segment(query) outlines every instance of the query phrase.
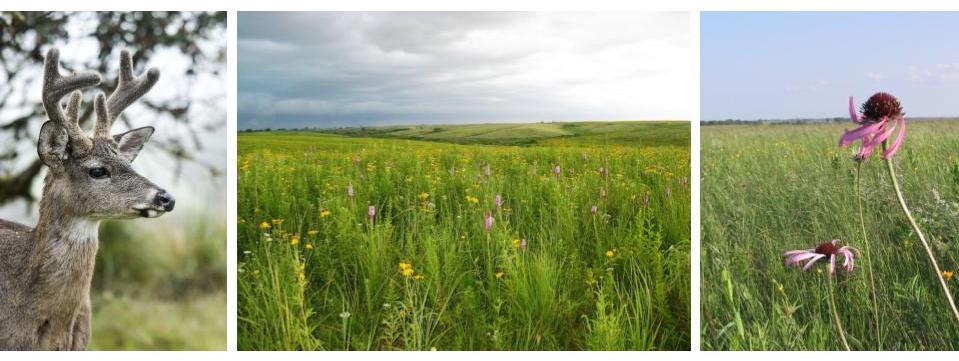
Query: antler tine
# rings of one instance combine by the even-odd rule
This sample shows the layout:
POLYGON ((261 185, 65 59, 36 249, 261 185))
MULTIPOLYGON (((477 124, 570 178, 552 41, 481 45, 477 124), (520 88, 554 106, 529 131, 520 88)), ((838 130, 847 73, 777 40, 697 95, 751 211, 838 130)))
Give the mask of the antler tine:
POLYGON ((155 85, 159 78, 159 70, 155 68, 149 69, 145 75, 138 78, 134 76, 132 58, 128 50, 121 50, 120 59, 119 78, 116 88, 106 101, 107 116, 103 118, 98 118, 96 129, 96 137, 110 138, 110 130, 114 122, 124 110, 128 106, 143 96, 155 85))
POLYGON ((66 129, 71 146, 76 150, 90 149, 90 141, 79 126, 78 117, 80 99, 82 96, 78 90, 85 87, 95 86, 102 81, 98 73, 82 73, 64 77, 59 73, 59 53, 57 49, 50 49, 47 53, 44 64, 44 77, 42 94, 42 102, 50 119, 60 124, 66 129), (75 91, 68 106, 69 117, 65 117, 59 104, 61 99, 69 93, 75 91))

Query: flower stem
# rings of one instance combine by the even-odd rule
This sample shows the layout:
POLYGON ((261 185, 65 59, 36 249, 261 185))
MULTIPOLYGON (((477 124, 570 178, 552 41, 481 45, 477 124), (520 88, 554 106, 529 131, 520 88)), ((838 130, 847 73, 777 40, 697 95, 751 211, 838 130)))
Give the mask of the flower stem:
POLYGON ((865 225, 862 194, 861 191, 861 162, 857 162, 856 177, 856 189, 861 230, 863 239, 865 246, 865 254, 867 261, 866 265, 869 276, 870 285, 872 296, 874 318, 878 350, 882 351, 882 342, 878 301, 875 283, 870 247, 865 225))
POLYGON ((832 274, 827 274, 826 277, 828 280, 828 290, 830 298, 830 305, 833 317, 841 340, 844 346, 847 351, 851 351, 850 347, 845 336, 845 333, 842 326, 835 303, 835 298, 834 294, 833 285, 832 274))
MULTIPOLYGON (((959 321, 959 312, 941 272, 932 250, 908 208, 898 182, 891 157, 886 159, 888 171, 900 205, 903 211, 921 242, 933 267, 951 309, 958 323, 959 321)), ((887 143, 884 142, 882 147, 884 151, 887 143)))

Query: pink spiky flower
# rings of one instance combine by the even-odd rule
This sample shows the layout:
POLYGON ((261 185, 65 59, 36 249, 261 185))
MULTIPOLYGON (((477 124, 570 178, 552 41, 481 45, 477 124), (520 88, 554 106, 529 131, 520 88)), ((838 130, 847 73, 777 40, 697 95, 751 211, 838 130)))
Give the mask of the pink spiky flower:
POLYGON ((561 173, 561 169, 560 165, 556 165, 553 171, 555 175, 557 180, 561 179, 560 178, 561 173))
POLYGON ((594 204, 591 208, 591 214, 595 216, 598 210, 598 207, 595 205, 594 204))
POLYGON ((493 225, 494 221, 493 216, 492 216, 490 211, 486 211, 484 217, 484 223, 486 231, 489 232, 492 230, 493 225))
POLYGON ((368 215, 371 226, 375 221, 376 211, 375 206, 371 205, 368 208, 368 215))
POLYGON ((849 111, 851 120, 860 127, 853 130, 845 131, 839 141, 839 146, 848 146, 857 140, 861 142, 860 148, 854 158, 858 161, 862 161, 868 158, 876 147, 889 139, 893 132, 898 128, 898 134, 882 155, 882 159, 887 159, 895 154, 903 142, 906 131, 906 123, 900 102, 893 96, 884 92, 878 92, 871 96, 861 107, 861 114, 857 114, 852 97, 849 97, 849 111))
POLYGON ((354 189, 351 181, 348 185, 347 190, 347 194, 350 199, 351 199, 355 196, 354 189))
POLYGON ((824 242, 811 249, 795 250, 789 251, 782 254, 784 258, 785 266, 798 265, 805 260, 806 264, 802 267, 804 271, 808 270, 818 261, 827 257, 829 260, 829 274, 835 273, 837 255, 843 256, 843 266, 848 273, 854 270, 854 257, 860 251, 850 246, 837 247, 839 240, 833 240, 830 242, 824 242))
POLYGON ((497 194, 494 199, 494 203, 496 207, 499 210, 501 208, 502 204, 502 199, 501 195, 497 194))

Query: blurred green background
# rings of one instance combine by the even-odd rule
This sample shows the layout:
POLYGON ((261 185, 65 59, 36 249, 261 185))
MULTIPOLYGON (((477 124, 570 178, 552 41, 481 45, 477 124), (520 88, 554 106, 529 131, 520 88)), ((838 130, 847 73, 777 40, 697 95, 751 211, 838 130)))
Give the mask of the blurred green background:
POLYGON ((114 134, 140 126, 153 126, 158 129, 132 167, 177 197, 177 210, 157 219, 102 222, 92 294, 93 320, 92 350, 224 350, 226 346, 226 192, 224 173, 226 162, 226 12, 0 12, 0 218, 35 226, 44 170, 36 156, 36 141, 40 126, 47 119, 39 98, 43 56, 50 47, 60 48, 63 71, 97 71, 105 77, 98 89, 85 89, 81 126, 89 130, 93 121, 91 99, 99 92, 109 93, 115 85, 120 49, 132 51, 137 74, 152 66, 161 70, 160 82, 143 98, 126 110, 113 129, 114 134))

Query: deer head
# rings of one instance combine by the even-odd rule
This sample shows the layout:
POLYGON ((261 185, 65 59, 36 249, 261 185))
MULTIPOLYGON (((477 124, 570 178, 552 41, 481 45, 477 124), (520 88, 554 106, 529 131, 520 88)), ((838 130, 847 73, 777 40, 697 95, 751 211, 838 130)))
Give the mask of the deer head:
POLYGON ((132 169, 131 164, 154 131, 154 127, 145 127, 114 135, 110 134, 112 125, 126 107, 147 93, 159 79, 159 71, 154 68, 138 78, 134 76, 132 60, 129 51, 123 50, 120 56, 119 78, 116 88, 108 98, 98 93, 94 100, 96 123, 93 135, 89 136, 78 126, 82 94, 80 89, 98 85, 101 80, 100 75, 91 72, 62 77, 59 70, 59 55, 57 49, 50 49, 45 58, 42 102, 50 118, 40 130, 38 153, 43 163, 49 167, 44 190, 44 200, 68 215, 96 219, 157 217, 174 209, 175 198, 132 169), (70 93, 65 111, 61 108, 60 101, 70 93))

